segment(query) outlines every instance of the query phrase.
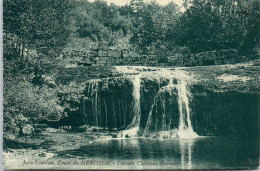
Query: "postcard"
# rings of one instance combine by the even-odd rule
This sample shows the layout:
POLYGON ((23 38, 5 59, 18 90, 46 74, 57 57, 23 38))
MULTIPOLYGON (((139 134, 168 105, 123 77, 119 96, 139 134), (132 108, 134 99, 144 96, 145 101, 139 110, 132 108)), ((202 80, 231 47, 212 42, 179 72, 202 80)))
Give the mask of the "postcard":
POLYGON ((3 137, 2 161, 3 169, 87 170, 100 169, 138 170, 143 169, 257 169, 259 165, 259 87, 260 55, 259 43, 260 5, 258 0, 228 0, 224 1, 214 0, 150 0, 3 0, 3 7, 3 128, 3 137))

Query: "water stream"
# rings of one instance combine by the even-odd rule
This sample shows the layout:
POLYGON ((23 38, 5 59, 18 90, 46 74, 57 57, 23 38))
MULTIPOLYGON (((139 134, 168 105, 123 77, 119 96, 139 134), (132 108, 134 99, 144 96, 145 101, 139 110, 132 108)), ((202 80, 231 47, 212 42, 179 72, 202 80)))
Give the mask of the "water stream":
POLYGON ((148 136, 170 138, 176 137, 185 138, 194 138, 198 136, 193 129, 191 119, 191 110, 189 104, 192 99, 189 90, 189 83, 193 78, 185 72, 186 71, 161 68, 133 67, 122 67, 116 67, 116 70, 123 75, 122 77, 111 79, 90 80, 87 85, 86 94, 89 100, 87 107, 85 102, 84 104, 84 108, 88 108, 89 112, 83 111, 84 119, 90 121, 85 123, 91 126, 107 128, 123 128, 119 133, 118 138, 133 137, 146 137, 148 136), (122 92, 127 90, 128 94, 122 92), (173 107, 173 110, 168 110, 173 107))

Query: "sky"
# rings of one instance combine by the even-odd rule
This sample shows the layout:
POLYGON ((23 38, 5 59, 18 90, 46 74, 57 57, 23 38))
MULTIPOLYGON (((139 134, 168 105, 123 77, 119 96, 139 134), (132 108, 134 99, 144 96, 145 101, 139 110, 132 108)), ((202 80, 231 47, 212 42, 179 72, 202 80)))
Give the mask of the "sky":
MULTIPOLYGON (((131 3, 130 2, 130 0, 103 0, 105 1, 109 4, 112 3, 116 3, 114 4, 119 5, 121 6, 127 4, 131 3)), ((155 0, 158 4, 163 5, 165 5, 169 3, 169 2, 173 2, 179 5, 180 7, 182 4, 182 0, 155 0)), ((153 1, 151 0, 143 0, 146 2, 153 1)), ((88 1, 92 2, 96 0, 88 0, 88 1)))

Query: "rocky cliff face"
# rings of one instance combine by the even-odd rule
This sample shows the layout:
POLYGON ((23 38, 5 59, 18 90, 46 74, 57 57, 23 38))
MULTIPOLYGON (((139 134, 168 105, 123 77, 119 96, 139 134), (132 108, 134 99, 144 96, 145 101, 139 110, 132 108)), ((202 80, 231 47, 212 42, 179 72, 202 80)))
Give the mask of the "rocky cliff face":
POLYGON ((178 136, 178 133, 182 131, 186 132, 188 136, 199 135, 218 135, 239 136, 243 137, 248 136, 258 136, 259 106, 259 64, 258 60, 254 62, 234 65, 182 68, 139 67, 130 67, 124 66, 107 68, 106 71, 95 72, 96 75, 91 75, 91 70, 84 68, 77 68, 71 69, 62 74, 67 74, 64 81, 58 77, 57 81, 64 87, 74 84, 75 86, 67 90, 63 97, 67 96, 71 93, 78 94, 68 100, 73 110, 67 110, 70 119, 62 120, 57 124, 70 125, 76 128, 84 124, 86 125, 108 130, 129 130, 134 129, 139 136, 178 136))

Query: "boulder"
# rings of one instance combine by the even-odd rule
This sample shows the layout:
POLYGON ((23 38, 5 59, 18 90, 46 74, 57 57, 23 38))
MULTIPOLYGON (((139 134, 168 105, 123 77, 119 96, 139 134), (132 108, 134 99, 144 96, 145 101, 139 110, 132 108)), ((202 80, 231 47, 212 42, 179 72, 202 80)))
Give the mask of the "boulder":
POLYGON ((25 124, 27 125, 24 125, 22 129, 22 133, 25 135, 31 135, 34 130, 33 126, 29 124, 25 124))

